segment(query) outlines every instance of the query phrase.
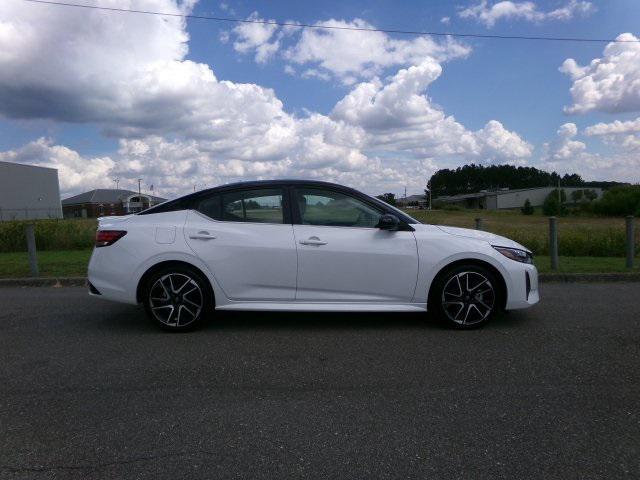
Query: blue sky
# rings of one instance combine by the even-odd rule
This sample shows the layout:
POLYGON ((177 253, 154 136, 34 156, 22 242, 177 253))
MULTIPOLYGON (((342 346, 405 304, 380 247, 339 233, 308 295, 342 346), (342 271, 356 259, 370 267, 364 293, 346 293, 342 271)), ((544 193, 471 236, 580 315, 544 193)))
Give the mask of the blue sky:
MULTIPOLYGON (((636 129, 640 83, 638 44, 623 44, 630 52, 606 56, 606 43, 548 42, 522 40, 457 39, 454 48, 435 38, 429 46, 417 45, 413 36, 383 34, 371 45, 384 50, 365 55, 360 68, 349 69, 348 47, 358 56, 361 34, 327 38, 321 33, 305 39, 303 31, 248 26, 245 32, 235 24, 198 20, 162 19, 138 15, 28 4, 19 0, 6 0, 0 8, 0 71, 0 101, 0 159, 46 164, 59 167, 65 193, 109 184, 112 178, 132 179, 143 176, 173 195, 184 192, 188 185, 282 176, 312 176, 347 183, 371 191, 419 191, 435 169, 470 163, 511 163, 582 174, 586 179, 639 179, 640 124, 636 129), (162 74, 148 68, 160 61, 180 62, 181 91, 163 84, 157 89, 127 91, 133 79, 155 74, 153 86, 162 84, 162 74), (600 71, 578 70, 596 58, 609 63, 624 85, 623 92, 607 91, 610 84, 600 71), (412 70, 419 88, 382 93, 402 80, 400 72, 412 70), (200 65, 215 75, 215 84, 200 84, 194 65, 200 65), (574 75, 559 69, 567 59, 575 59, 574 75), (69 99, 70 108, 51 108, 61 98, 69 99), (1 53, 23 51, 24 62, 1 53), (254 85, 255 91, 239 92, 243 85, 254 85), (176 110, 184 116, 173 126, 176 110), (192 151, 192 160, 176 152, 192 151), (259 48, 270 50, 258 59, 259 48), (95 28, 78 28, 80 21, 95 28), (368 109, 373 102, 380 111, 368 109)), ((316 23, 334 21, 340 24, 395 29, 614 39, 625 32, 639 36, 640 2, 629 0, 606 1, 564 0, 509 2, 484 1, 360 2, 225 2, 201 0, 193 5, 169 0, 83 0, 79 3, 230 17, 316 23)))

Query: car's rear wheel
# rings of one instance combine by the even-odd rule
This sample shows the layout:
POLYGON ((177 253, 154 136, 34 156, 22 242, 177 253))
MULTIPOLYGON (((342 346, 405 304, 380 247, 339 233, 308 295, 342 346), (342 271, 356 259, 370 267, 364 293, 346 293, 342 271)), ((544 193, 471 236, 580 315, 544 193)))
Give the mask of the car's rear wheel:
POLYGON ((161 328, 171 331, 184 331, 192 329, 198 326, 212 306, 212 301, 208 281, 199 272, 186 266, 177 265, 164 267, 150 275, 147 279, 143 298, 145 309, 149 317, 161 328))
POLYGON ((494 316, 500 305, 501 293, 498 282, 494 274, 490 270, 477 265, 459 265, 447 271, 437 278, 429 299, 429 310, 436 313, 437 317, 450 326, 461 329, 476 328, 486 323, 494 316))

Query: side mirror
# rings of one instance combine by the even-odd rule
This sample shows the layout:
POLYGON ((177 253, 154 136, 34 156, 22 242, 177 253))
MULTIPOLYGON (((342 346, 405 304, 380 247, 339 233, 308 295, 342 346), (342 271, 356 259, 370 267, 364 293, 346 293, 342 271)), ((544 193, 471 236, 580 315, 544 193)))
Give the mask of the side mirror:
POLYGON ((375 227, 382 230, 393 231, 397 231, 400 225, 400 221, 396 215, 390 214, 384 214, 380 216, 379 221, 375 227))

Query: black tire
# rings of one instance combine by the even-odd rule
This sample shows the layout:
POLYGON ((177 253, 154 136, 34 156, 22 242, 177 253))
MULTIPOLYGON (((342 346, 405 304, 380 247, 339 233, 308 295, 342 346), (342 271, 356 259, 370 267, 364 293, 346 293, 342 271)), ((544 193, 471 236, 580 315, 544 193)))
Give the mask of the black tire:
POLYGON ((167 331, 178 332, 193 330, 202 324, 204 318, 209 312, 213 311, 214 301, 209 282, 199 271, 186 265, 168 265, 154 272, 146 279, 141 298, 148 316, 156 325, 167 331))
POLYGON ((481 266, 472 264, 466 265, 460 264, 447 270, 438 276, 430 290, 428 308, 438 319, 450 327, 458 329, 472 329, 484 325, 492 319, 502 304, 502 295, 501 286, 495 274, 490 270, 481 266))

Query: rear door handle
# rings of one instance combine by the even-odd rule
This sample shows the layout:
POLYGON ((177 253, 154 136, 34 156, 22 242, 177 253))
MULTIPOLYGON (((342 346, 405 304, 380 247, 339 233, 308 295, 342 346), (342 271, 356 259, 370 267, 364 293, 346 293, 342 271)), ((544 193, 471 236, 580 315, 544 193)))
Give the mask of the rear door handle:
POLYGON ((205 231, 200 231, 196 234, 190 235, 189 238, 194 239, 205 240, 209 240, 214 239, 217 237, 205 231))
POLYGON ((299 243, 303 245, 315 245, 319 246, 322 245, 326 245, 328 242, 320 240, 319 238, 314 236, 309 238, 305 240, 300 240, 299 243))

